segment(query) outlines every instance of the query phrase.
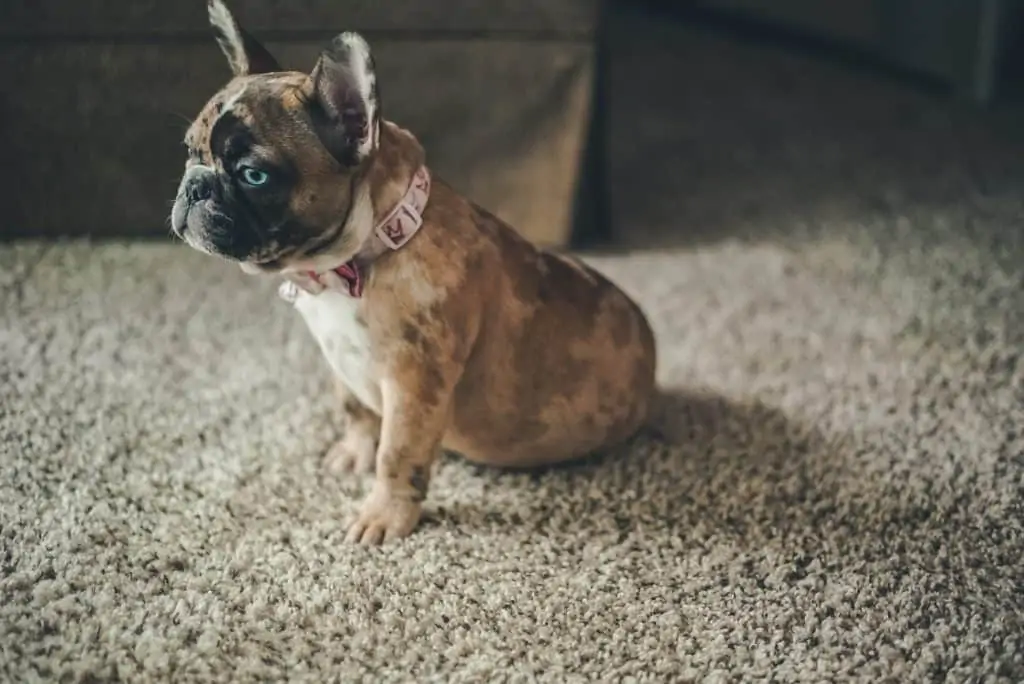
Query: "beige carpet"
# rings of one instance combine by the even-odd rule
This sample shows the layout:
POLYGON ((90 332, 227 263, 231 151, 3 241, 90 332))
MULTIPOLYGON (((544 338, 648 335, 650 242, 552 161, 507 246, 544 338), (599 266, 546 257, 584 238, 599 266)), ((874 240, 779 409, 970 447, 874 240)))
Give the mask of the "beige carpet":
POLYGON ((658 332, 665 392, 658 434, 582 466, 533 475, 496 473, 446 459, 434 484, 422 528, 404 543, 369 551, 344 544, 344 524, 366 484, 321 474, 317 459, 336 434, 322 361, 295 314, 273 295, 275 287, 175 245, 28 244, 0 248, 0 681, 703 681, 1024 682, 1024 242, 1020 225, 1024 156, 991 120, 822 65, 694 34, 687 41, 657 33, 634 38, 631 55, 659 60, 694 89, 650 90, 653 72, 619 66, 626 91, 615 117, 647 95, 644 135, 615 141, 617 217, 634 250, 587 257, 643 302, 658 332), (709 56, 721 79, 709 77, 694 55, 709 56))
POLYGON ((344 545, 344 525, 364 485, 321 475, 316 460, 335 433, 319 356, 291 311, 273 296, 272 289, 178 247, 69 245, 0 251, 8 282, 3 294, 0 519, 0 649, 5 682, 71 677, 243 681, 310 677, 489 681, 499 675, 617 678, 622 675, 774 675, 781 680, 855 676, 866 681, 976 680, 968 675, 1023 676, 1022 369, 1020 362, 1020 281, 962 242, 882 259, 869 243, 832 241, 790 249, 740 245, 592 260, 645 302, 660 335, 669 444, 645 438, 626 454, 539 476, 497 474, 446 460, 429 499, 428 520, 414 538, 385 550, 365 551, 344 545))

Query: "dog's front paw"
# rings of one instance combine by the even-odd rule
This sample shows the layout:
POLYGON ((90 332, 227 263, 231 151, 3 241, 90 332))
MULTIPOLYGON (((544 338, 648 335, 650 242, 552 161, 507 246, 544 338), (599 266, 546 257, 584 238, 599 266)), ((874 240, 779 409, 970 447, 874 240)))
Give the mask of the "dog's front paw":
POLYGON ((372 437, 357 430, 348 430, 344 436, 331 447, 325 455, 323 461, 323 467, 333 474, 345 474, 349 473, 362 474, 372 473, 375 468, 376 442, 372 437))
POLYGON ((420 520, 421 504, 409 498, 396 495, 375 488, 364 502, 355 522, 348 529, 347 542, 368 545, 377 545, 383 542, 406 537, 414 530, 420 520))

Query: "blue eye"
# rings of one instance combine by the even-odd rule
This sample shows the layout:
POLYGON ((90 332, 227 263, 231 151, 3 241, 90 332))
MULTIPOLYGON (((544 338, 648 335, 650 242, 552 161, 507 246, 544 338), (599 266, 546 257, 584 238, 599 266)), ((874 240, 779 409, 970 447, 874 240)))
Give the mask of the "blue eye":
POLYGON ((257 187, 266 184, 269 179, 269 175, 267 172, 251 167, 242 167, 242 178, 245 183, 251 186, 257 187))

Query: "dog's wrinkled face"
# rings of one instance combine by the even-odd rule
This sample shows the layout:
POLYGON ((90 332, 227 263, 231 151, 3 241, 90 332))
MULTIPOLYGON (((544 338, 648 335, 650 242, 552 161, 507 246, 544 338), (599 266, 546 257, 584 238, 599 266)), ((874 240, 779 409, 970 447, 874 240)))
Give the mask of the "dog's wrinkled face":
POLYGON ((310 74, 281 70, 272 56, 238 25, 220 0, 208 0, 210 20, 235 77, 209 100, 185 134, 188 158, 171 214, 173 232, 196 249, 240 262, 249 271, 276 271, 300 268, 324 256, 344 261, 360 248, 371 227, 366 220, 350 220, 351 214, 368 201, 359 196, 359 182, 378 143, 380 115, 372 57, 366 43, 356 34, 344 33, 333 39, 310 74))

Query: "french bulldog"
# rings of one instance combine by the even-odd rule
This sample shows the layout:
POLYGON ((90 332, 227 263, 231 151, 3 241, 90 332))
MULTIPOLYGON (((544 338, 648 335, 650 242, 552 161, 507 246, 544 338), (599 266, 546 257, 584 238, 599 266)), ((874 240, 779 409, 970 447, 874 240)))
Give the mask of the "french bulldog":
POLYGON ((316 341, 333 378, 345 423, 340 439, 323 457, 330 471, 373 473, 373 484, 347 531, 348 541, 370 545, 405 537, 417 527, 435 463, 444 448, 474 463, 503 468, 529 468, 570 461, 629 440, 646 422, 655 391, 656 345, 642 308, 613 283, 582 260, 535 246, 493 214, 464 197, 430 171, 423 148, 412 133, 383 117, 373 56, 366 41, 355 32, 341 32, 324 48, 310 73, 283 69, 265 47, 238 23, 222 0, 208 0, 209 22, 234 75, 205 105, 186 132, 187 160, 170 217, 174 233, 192 248, 238 264, 246 273, 281 277, 281 296, 292 303, 316 341))

